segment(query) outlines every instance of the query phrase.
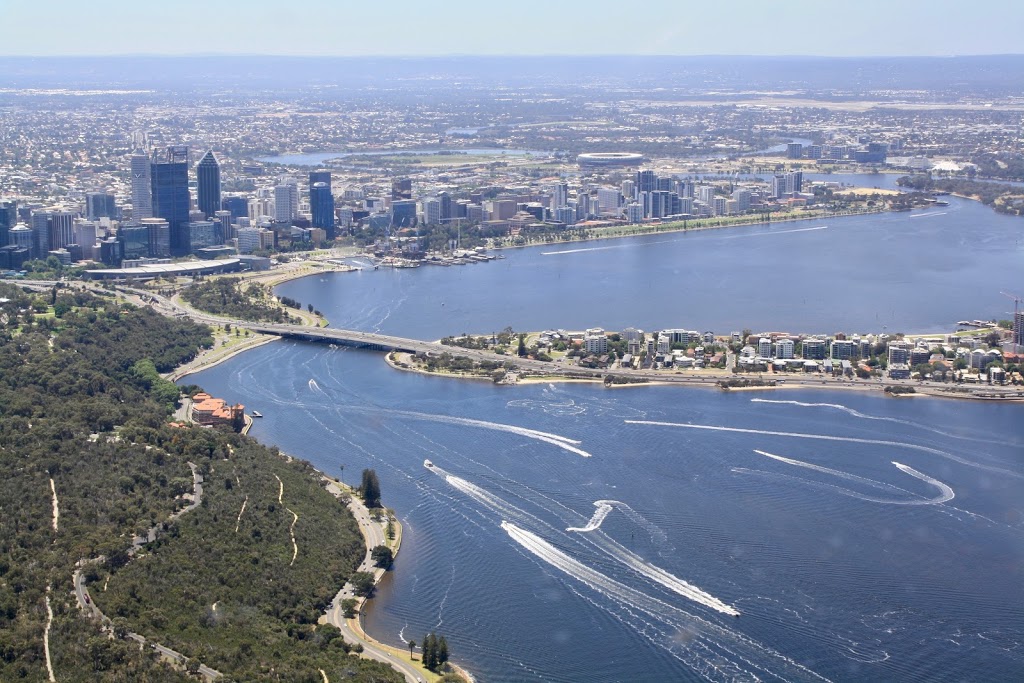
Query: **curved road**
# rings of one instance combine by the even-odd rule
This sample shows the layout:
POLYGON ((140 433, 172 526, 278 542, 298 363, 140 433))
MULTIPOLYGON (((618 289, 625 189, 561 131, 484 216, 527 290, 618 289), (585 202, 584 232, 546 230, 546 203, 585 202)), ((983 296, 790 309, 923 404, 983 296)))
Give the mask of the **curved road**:
MULTIPOLYGON (((346 584, 335 597, 322 620, 339 628, 346 641, 361 644, 363 648, 363 656, 387 664, 401 673, 408 683, 424 683, 426 679, 417 667, 401 659, 365 635, 361 628, 353 628, 352 623, 358 624, 358 616, 352 620, 345 619, 341 605, 345 599, 357 599, 362 604, 366 599, 355 596, 351 582, 346 584)), ((371 549, 379 545, 386 545, 386 523, 374 521, 364 503, 356 495, 349 495, 349 508, 356 520, 365 539, 367 549, 363 560, 355 571, 373 572, 376 584, 387 570, 376 567, 371 556, 371 549)), ((330 482, 327 489, 337 497, 345 493, 336 483, 330 482)))

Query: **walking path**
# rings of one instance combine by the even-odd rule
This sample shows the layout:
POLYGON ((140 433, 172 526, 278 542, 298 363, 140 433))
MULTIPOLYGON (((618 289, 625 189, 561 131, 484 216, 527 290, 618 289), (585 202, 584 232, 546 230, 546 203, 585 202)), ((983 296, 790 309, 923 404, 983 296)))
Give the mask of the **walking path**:
POLYGON ((52 496, 53 518, 52 524, 54 532, 58 532, 59 512, 59 503, 55 487, 55 482, 51 476, 50 481, 52 496))
MULTIPOLYGON (((346 641, 360 644, 363 648, 362 656, 387 664, 403 675, 408 683, 424 683, 438 679, 436 675, 426 670, 420 661, 413 660, 409 652, 382 644, 367 636, 361 626, 359 612, 367 598, 355 595, 353 584, 347 582, 333 600, 329 609, 320 619, 320 623, 329 623, 339 628, 346 641), (350 599, 356 600, 356 617, 349 619, 344 618, 343 602, 350 599)), ((350 489, 344 488, 335 481, 325 477, 328 490, 337 497, 349 496, 348 506, 356 520, 364 537, 367 549, 363 560, 356 571, 373 573, 376 585, 387 570, 376 567, 371 554, 372 548, 381 545, 388 545, 396 555, 401 542, 401 525, 394 520, 395 539, 389 543, 386 536, 387 516, 381 521, 375 521, 361 499, 350 489)))
POLYGON ((56 680, 53 669, 49 644, 49 636, 53 620, 53 613, 49 597, 50 586, 47 586, 47 593, 45 600, 47 615, 47 620, 44 632, 44 648, 46 665, 49 681, 55 683, 56 680))
MULTIPOLYGON (((82 570, 85 565, 97 562, 102 558, 95 558, 78 562, 72 578, 75 595, 80 609, 99 620, 104 627, 112 629, 112 621, 95 605, 86 586, 82 570)), ((161 655, 184 668, 191 661, 187 656, 157 643, 149 641, 142 635, 133 632, 129 632, 124 636, 142 645, 148 645, 161 655)), ((175 514, 169 516, 168 521, 174 520, 195 509, 201 504, 203 492, 203 478, 194 463, 188 462, 193 475, 193 498, 190 504, 175 514)), ((150 528, 146 534, 135 538, 128 552, 133 559, 138 551, 147 543, 155 540, 160 525, 150 528)), ((198 672, 210 682, 223 676, 220 672, 200 663, 198 672)), ((47 645, 47 661, 49 667, 49 654, 47 645)), ((51 681, 54 680, 51 670, 51 681)), ((49 603, 47 599, 47 607, 49 611, 49 603)))

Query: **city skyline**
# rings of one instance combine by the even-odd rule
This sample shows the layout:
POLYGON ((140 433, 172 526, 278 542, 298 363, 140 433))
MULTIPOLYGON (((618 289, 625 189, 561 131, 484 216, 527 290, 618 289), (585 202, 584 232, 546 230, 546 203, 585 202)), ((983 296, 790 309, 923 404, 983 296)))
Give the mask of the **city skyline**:
POLYGON ((23 0, 9 0, 0 10, 0 23, 21 28, 0 45, 1 56, 228 55, 333 56, 566 55, 654 55, 677 56, 732 55, 790 55, 835 57, 988 55, 1022 53, 1017 27, 1024 25, 1024 6, 1004 0, 996 0, 968 5, 947 0, 925 3, 890 3, 868 0, 850 8, 832 7, 826 15, 819 3, 798 0, 782 5, 742 0, 723 13, 701 13, 717 30, 702 30, 693 19, 700 7, 658 0, 647 3, 642 14, 627 4, 602 1, 553 5, 535 0, 522 0, 514 13, 461 0, 452 0, 441 7, 429 3, 397 2, 385 16, 372 4, 312 0, 295 13, 267 0, 212 3, 184 0, 173 5, 147 5, 119 0, 96 0, 90 3, 57 2, 57 11, 23 0), (261 40, 214 41, 196 28, 195 17, 201 14, 206 25, 232 26, 236 36, 266 36, 261 40), (105 34, 120 25, 134 30, 119 31, 117 41, 83 40, 105 34), (160 26, 160 35, 139 28, 160 26), (48 40, 42 43, 36 38, 44 32, 48 40))

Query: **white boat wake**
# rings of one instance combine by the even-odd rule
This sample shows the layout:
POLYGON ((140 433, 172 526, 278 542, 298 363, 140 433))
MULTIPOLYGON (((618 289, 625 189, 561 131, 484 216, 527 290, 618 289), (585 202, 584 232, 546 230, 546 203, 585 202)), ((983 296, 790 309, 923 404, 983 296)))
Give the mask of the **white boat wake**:
POLYGON ((828 229, 827 225, 819 226, 775 231, 722 236, 723 239, 740 239, 758 236, 767 236, 815 231, 819 231, 828 229))
POLYGON ((873 439, 793 432, 788 432, 684 423, 644 420, 624 420, 625 423, 642 425, 752 434, 840 442, 858 443, 872 445, 890 446, 915 450, 939 456, 964 465, 1021 479, 1024 475, 1007 469, 990 466, 968 460, 944 451, 926 446, 903 442, 873 439))
POLYGON ((609 500, 600 500, 593 503, 597 508, 589 522, 584 527, 570 527, 566 528, 566 532, 587 532, 599 529, 604 520, 616 505, 625 505, 619 501, 609 500))
POLYGON ((535 557, 580 582, 614 602, 631 614, 641 612, 673 628, 673 633, 659 632, 664 637, 659 644, 708 680, 762 680, 759 673, 772 678, 814 680, 828 680, 798 663, 732 630, 683 611, 605 575, 571 557, 544 539, 507 521, 501 521, 501 528, 517 543, 535 557), (769 658, 772 664, 762 663, 769 658))
MULTIPOLYGON (((845 495, 872 502, 899 505, 932 505, 944 503, 952 500, 955 496, 953 489, 946 484, 906 465, 893 461, 891 463, 903 472, 939 489, 941 494, 933 498, 923 499, 892 499, 869 496, 847 489, 835 486, 825 485, 845 495)), ((865 485, 878 489, 903 492, 909 495, 914 495, 898 487, 819 465, 805 462, 755 449, 755 453, 787 464, 820 472, 865 485)), ((820 484, 808 480, 797 479, 816 486, 820 484)))
POLYGON ((550 444, 585 458, 593 457, 590 453, 578 447, 581 441, 563 436, 529 428, 518 426, 460 417, 364 406, 345 405, 343 409, 347 412, 370 414, 378 416, 388 416, 400 419, 412 419, 447 424, 473 427, 510 433, 550 444))
MULTIPOLYGON (((587 536, 586 540, 603 552, 645 578, 697 603, 730 616, 740 616, 736 609, 703 590, 648 562, 603 534, 587 536)), ((513 519, 523 523, 542 523, 538 519, 521 509, 471 482, 451 474, 431 463, 428 468, 443 478, 450 485, 506 519, 513 519)), ((599 508, 595 516, 601 515, 601 521, 611 510, 614 505, 629 508, 618 501, 598 501, 599 508)))
POLYGON ((756 403, 799 406, 797 407, 834 409, 860 419, 889 422, 912 427, 950 438, 1006 445, 1005 441, 958 434, 933 428, 908 420, 885 416, 870 415, 840 404, 817 402, 805 402, 793 400, 782 400, 759 398, 752 398, 751 402, 756 403))

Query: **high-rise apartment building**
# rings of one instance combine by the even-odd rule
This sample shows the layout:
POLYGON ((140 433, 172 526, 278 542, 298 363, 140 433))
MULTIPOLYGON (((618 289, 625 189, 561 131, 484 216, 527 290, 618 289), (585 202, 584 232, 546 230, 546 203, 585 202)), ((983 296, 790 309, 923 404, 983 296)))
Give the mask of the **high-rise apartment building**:
POLYGON ((274 187, 274 216, 275 222, 282 223, 288 223, 298 215, 298 190, 297 185, 290 183, 279 185, 274 187))
POLYGON ((168 222, 170 234, 170 252, 172 256, 183 256, 189 253, 189 243, 187 231, 191 201, 188 185, 188 148, 184 146, 172 146, 160 153, 155 154, 150 168, 152 191, 152 209, 153 217, 161 218, 168 222))
POLYGON ((198 193, 197 200, 198 208, 206 218, 212 218, 217 210, 221 210, 221 188, 220 165, 212 151, 207 151, 196 166, 197 186, 198 193))

